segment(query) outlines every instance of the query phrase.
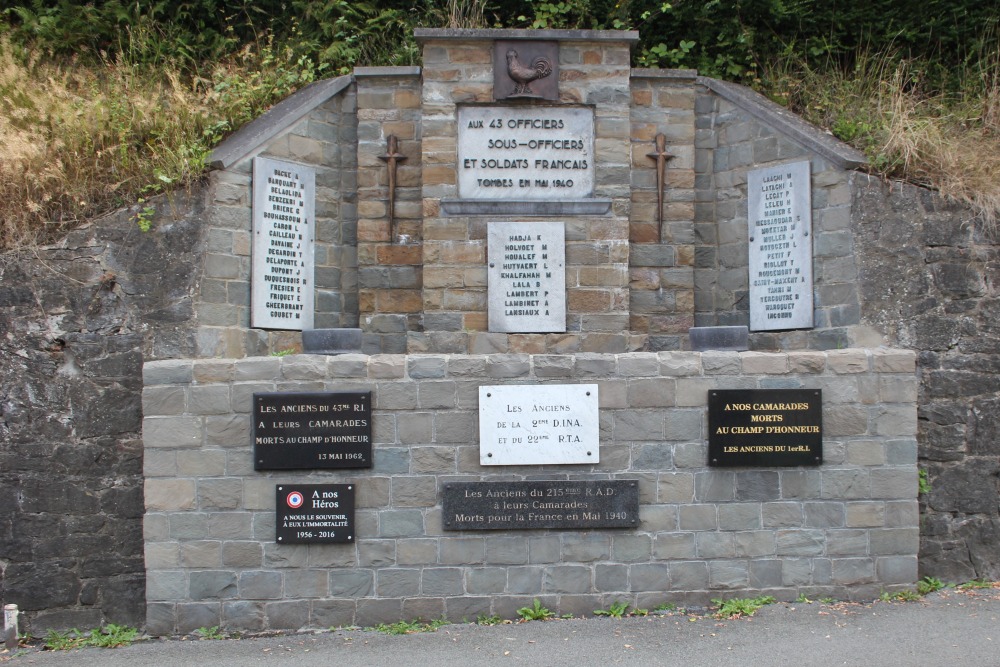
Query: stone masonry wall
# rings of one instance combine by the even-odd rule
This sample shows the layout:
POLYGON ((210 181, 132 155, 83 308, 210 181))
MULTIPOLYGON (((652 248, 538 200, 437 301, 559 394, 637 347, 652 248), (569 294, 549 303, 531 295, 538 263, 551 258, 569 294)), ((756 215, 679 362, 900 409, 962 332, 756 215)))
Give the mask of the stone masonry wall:
POLYGON ((309 165, 316 170, 315 289, 315 328, 357 327, 358 323, 357 285, 356 122, 355 111, 356 93, 348 87, 304 116, 295 120, 274 137, 226 168, 210 172, 208 209, 204 221, 207 244, 203 271, 199 278, 195 309, 198 322, 197 356, 205 357, 237 357, 289 350, 301 350, 301 334, 295 331, 270 331, 250 328, 250 311, 252 228, 252 163, 255 155, 309 165))
POLYGON ((140 233, 131 211, 122 211, 72 231, 59 244, 0 256, 0 602, 17 604, 23 613, 21 629, 39 636, 49 628, 92 628, 111 622, 142 627, 145 618, 142 516, 141 368, 144 360, 193 355, 196 344, 192 319, 195 276, 201 266, 199 217, 204 213, 197 191, 192 201, 178 194, 154 200, 158 210, 151 232, 140 233))
POLYGON ((917 350, 920 382, 919 417, 919 456, 931 490, 921 496, 922 522, 920 560, 921 573, 957 583, 975 578, 1000 579, 1000 398, 1000 303, 997 280, 1000 275, 1000 239, 966 208, 948 203, 936 194, 914 187, 857 178, 851 226, 858 248, 863 320, 884 331, 890 343, 917 350))
POLYGON ((788 600, 801 594, 865 599, 912 584, 917 577, 916 378, 913 352, 851 349, 781 353, 691 352, 555 355, 386 355, 302 356, 148 362, 143 369, 147 631, 157 636, 219 625, 229 631, 365 625, 414 617, 472 619, 481 613, 512 617, 535 597, 557 613, 585 614, 616 599, 647 608, 666 601, 703 605, 711 596, 767 593, 788 600), (638 480, 640 491, 640 526, 635 529, 591 531, 553 530, 447 532, 442 530, 441 487, 447 481, 533 478, 638 480), (601 461, 599 465, 483 468, 478 459, 478 387, 485 384, 528 384, 591 382, 599 384, 601 461), (370 470, 253 472, 249 412, 254 391, 374 391, 374 465, 370 470), (824 464, 816 468, 707 469, 706 400, 709 389, 817 387, 823 388, 824 464), (356 543, 340 545, 276 545, 274 530, 274 485, 296 481, 357 484, 356 543))
POLYGON ((805 160, 811 162, 814 295, 815 328, 811 330, 752 334, 751 349, 831 349, 867 345, 862 332, 851 329, 860 322, 860 301, 854 256, 856 248, 850 229, 851 191, 850 170, 817 152, 815 142, 808 144, 750 112, 758 108, 777 121, 785 110, 742 88, 740 105, 720 93, 729 92, 731 85, 702 78, 703 87, 696 102, 697 123, 695 171, 695 321, 698 326, 749 325, 748 280, 747 171, 788 162, 805 160))
POLYGON ((694 276, 695 122, 696 78, 694 70, 632 70, 631 83, 632 108, 631 121, 632 150, 629 271, 630 275, 630 330, 648 334, 647 349, 652 351, 685 349, 688 329, 694 326, 694 276), (664 134, 669 158, 665 165, 665 181, 663 191, 663 225, 658 229, 656 161, 648 156, 656 151, 655 139, 658 134, 664 134))

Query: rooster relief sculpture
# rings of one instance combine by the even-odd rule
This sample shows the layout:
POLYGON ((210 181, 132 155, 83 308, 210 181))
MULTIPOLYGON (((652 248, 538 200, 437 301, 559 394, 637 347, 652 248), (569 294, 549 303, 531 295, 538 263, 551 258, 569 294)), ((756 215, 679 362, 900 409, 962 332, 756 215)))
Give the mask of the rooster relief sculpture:
POLYGON ((520 96, 529 97, 537 97, 530 87, 531 82, 549 76, 553 70, 551 60, 542 56, 536 57, 528 67, 518 60, 517 50, 511 49, 506 52, 507 70, 510 77, 515 83, 515 88, 510 97, 520 96))

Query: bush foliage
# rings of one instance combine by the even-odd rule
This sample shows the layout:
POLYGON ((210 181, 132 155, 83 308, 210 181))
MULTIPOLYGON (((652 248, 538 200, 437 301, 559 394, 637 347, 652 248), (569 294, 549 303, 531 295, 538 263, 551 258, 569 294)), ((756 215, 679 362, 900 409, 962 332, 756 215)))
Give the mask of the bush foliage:
POLYGON ((445 0, 116 0, 9 0, 0 11, 0 249, 46 239, 78 221, 198 178, 213 145, 292 91, 316 78, 350 72, 355 65, 418 65, 419 51, 412 35, 413 27, 633 29, 640 33, 633 64, 645 67, 697 68, 699 73, 748 83, 867 153, 874 171, 927 184, 977 207, 990 219, 1000 207, 1000 104, 1000 5, 979 0, 926 0, 916 12, 911 0, 869 0, 863 3, 800 0, 445 0))

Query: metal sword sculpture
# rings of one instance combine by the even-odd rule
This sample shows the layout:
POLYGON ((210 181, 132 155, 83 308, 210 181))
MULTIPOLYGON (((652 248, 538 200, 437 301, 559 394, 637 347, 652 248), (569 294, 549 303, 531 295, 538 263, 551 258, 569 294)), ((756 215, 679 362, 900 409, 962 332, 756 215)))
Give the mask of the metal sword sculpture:
POLYGON ((394 207, 395 203, 396 171, 398 163, 407 159, 406 156, 399 152, 398 145, 398 141, 396 135, 389 135, 387 138, 387 150, 386 154, 378 157, 387 163, 388 175, 388 215, 390 227, 390 243, 397 243, 397 238, 395 224, 394 207))
POLYGON ((655 140, 656 151, 647 153, 647 156, 656 160, 657 178, 657 228, 658 242, 662 242, 663 206, 665 182, 665 165, 667 160, 675 157, 666 151, 666 136, 661 133, 656 135, 655 140))

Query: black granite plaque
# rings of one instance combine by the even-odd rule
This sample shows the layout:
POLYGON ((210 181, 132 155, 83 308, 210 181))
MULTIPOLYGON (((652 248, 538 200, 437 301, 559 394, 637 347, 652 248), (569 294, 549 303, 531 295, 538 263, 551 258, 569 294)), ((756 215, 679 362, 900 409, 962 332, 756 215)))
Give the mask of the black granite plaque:
POLYGON ((633 480, 569 481, 563 480, 540 481, 456 482, 445 484, 443 496, 443 521, 445 530, 580 529, 637 527, 639 522, 638 482, 633 480))
POLYGON ((821 391, 816 389, 714 390, 709 392, 709 466, 784 466, 817 465, 822 464, 822 414, 821 391))
POLYGON ((276 542, 280 544, 305 543, 347 543, 354 541, 354 515, 355 499, 354 484, 284 484, 276 486, 276 542))
POLYGON ((367 392, 315 393, 265 393, 253 394, 253 422, 254 470, 350 468, 363 468, 372 466, 372 436, 371 391, 367 392))

